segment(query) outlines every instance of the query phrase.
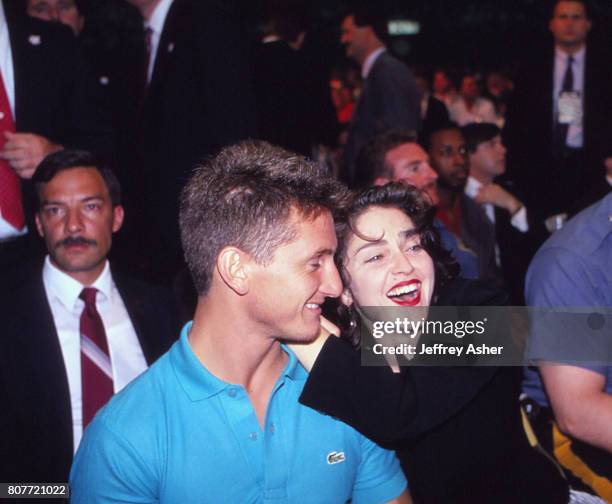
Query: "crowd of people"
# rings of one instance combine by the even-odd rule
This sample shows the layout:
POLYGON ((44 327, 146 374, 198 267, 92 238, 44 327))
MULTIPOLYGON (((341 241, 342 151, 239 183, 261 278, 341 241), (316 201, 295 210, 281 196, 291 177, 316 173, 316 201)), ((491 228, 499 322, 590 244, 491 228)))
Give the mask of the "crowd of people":
POLYGON ((387 24, 374 5, 353 5, 338 22, 339 36, 347 61, 332 71, 306 14, 290 2, 273 1, 259 39, 254 44, 238 1, 116 0, 116 18, 98 19, 95 4, 84 0, 0 0, 0 405, 0 482, 70 482, 73 502, 389 502, 394 503, 483 502, 612 502, 612 105, 610 56, 588 39, 593 20, 586 0, 557 0, 551 4, 549 49, 524 58, 517 73, 460 71, 430 65, 411 68, 387 48, 387 24), (529 333, 532 354, 524 366, 439 366, 386 355, 374 367, 361 364, 375 307, 509 306, 565 311, 590 306, 589 328, 601 336, 589 358, 557 360, 543 349, 558 342, 540 326, 529 333))

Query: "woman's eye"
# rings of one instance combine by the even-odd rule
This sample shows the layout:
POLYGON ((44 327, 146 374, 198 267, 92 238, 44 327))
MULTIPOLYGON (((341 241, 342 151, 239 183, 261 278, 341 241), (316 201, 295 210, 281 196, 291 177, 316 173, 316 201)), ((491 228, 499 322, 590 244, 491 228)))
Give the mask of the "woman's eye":
POLYGON ((422 250, 422 248, 421 244, 415 244, 411 245, 406 249, 410 252, 418 252, 422 250))
POLYGON ((379 261, 383 258, 383 256, 382 254, 378 254, 371 257, 364 262, 369 263, 371 263, 379 261))

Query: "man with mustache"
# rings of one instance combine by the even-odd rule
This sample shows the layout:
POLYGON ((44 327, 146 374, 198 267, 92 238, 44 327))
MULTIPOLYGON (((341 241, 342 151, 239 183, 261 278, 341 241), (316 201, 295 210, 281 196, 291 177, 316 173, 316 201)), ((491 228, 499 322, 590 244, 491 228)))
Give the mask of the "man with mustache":
POLYGON ((65 150, 52 154, 43 160, 32 179, 37 201, 35 220, 38 233, 44 240, 48 254, 43 265, 23 273, 19 287, 3 294, 0 311, 3 328, 0 338, 0 400, 4 412, 0 421, 0 480, 19 482, 65 482, 76 450, 84 430, 100 407, 146 368, 171 345, 177 326, 173 304, 164 291, 114 274, 107 258, 112 242, 112 234, 120 230, 124 217, 119 183, 110 169, 102 165, 88 152, 65 150))

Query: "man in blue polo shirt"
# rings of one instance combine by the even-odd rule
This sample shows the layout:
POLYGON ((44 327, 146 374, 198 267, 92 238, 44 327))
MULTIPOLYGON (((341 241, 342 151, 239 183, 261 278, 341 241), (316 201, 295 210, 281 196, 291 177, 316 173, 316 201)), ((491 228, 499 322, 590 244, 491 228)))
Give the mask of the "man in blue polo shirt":
POLYGON ((71 471, 72 503, 121 502, 199 502, 358 503, 409 502, 405 479, 393 453, 382 449, 346 425, 297 403, 307 374, 280 340, 294 343, 309 342, 319 334, 322 302, 341 293, 341 282, 332 258, 336 245, 332 214, 344 197, 343 189, 304 159, 262 142, 245 142, 225 149, 196 172, 182 194, 180 224, 184 251, 199 297, 193 322, 184 327, 179 341, 154 365, 108 404, 88 427, 71 471))
POLYGON ((530 334, 530 356, 539 366, 526 368, 523 389, 526 395, 525 406, 541 444, 554 455, 566 471, 608 502, 612 502, 612 361, 612 196, 610 192, 606 197, 579 213, 551 236, 538 251, 529 268, 526 283, 526 298, 530 306, 550 309, 551 316, 538 315, 541 319, 530 334))

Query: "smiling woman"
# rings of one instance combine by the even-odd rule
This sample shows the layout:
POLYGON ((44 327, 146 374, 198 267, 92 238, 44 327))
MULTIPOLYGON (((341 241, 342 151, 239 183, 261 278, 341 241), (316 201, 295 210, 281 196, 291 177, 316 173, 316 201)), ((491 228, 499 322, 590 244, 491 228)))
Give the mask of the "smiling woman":
MULTIPOLYGON (((378 443, 395 448, 408 480, 412 497, 416 503, 533 502, 560 503, 568 502, 567 484, 553 465, 530 446, 523 430, 518 401, 519 392, 513 369, 491 367, 397 366, 396 356, 380 355, 379 366, 361 366, 361 356, 342 340, 347 339, 355 346, 360 345, 361 325, 384 319, 389 310, 405 307, 497 305, 505 303, 506 295, 483 283, 457 278, 457 266, 451 255, 441 247, 438 235, 432 227, 430 207, 421 192, 412 187, 394 183, 367 189, 356 195, 337 223, 338 247, 336 260, 344 285, 339 311, 342 338, 330 338, 311 347, 320 350, 300 399, 302 403, 348 423, 378 443)), ((305 349, 293 346, 306 366, 313 358, 305 349)))

